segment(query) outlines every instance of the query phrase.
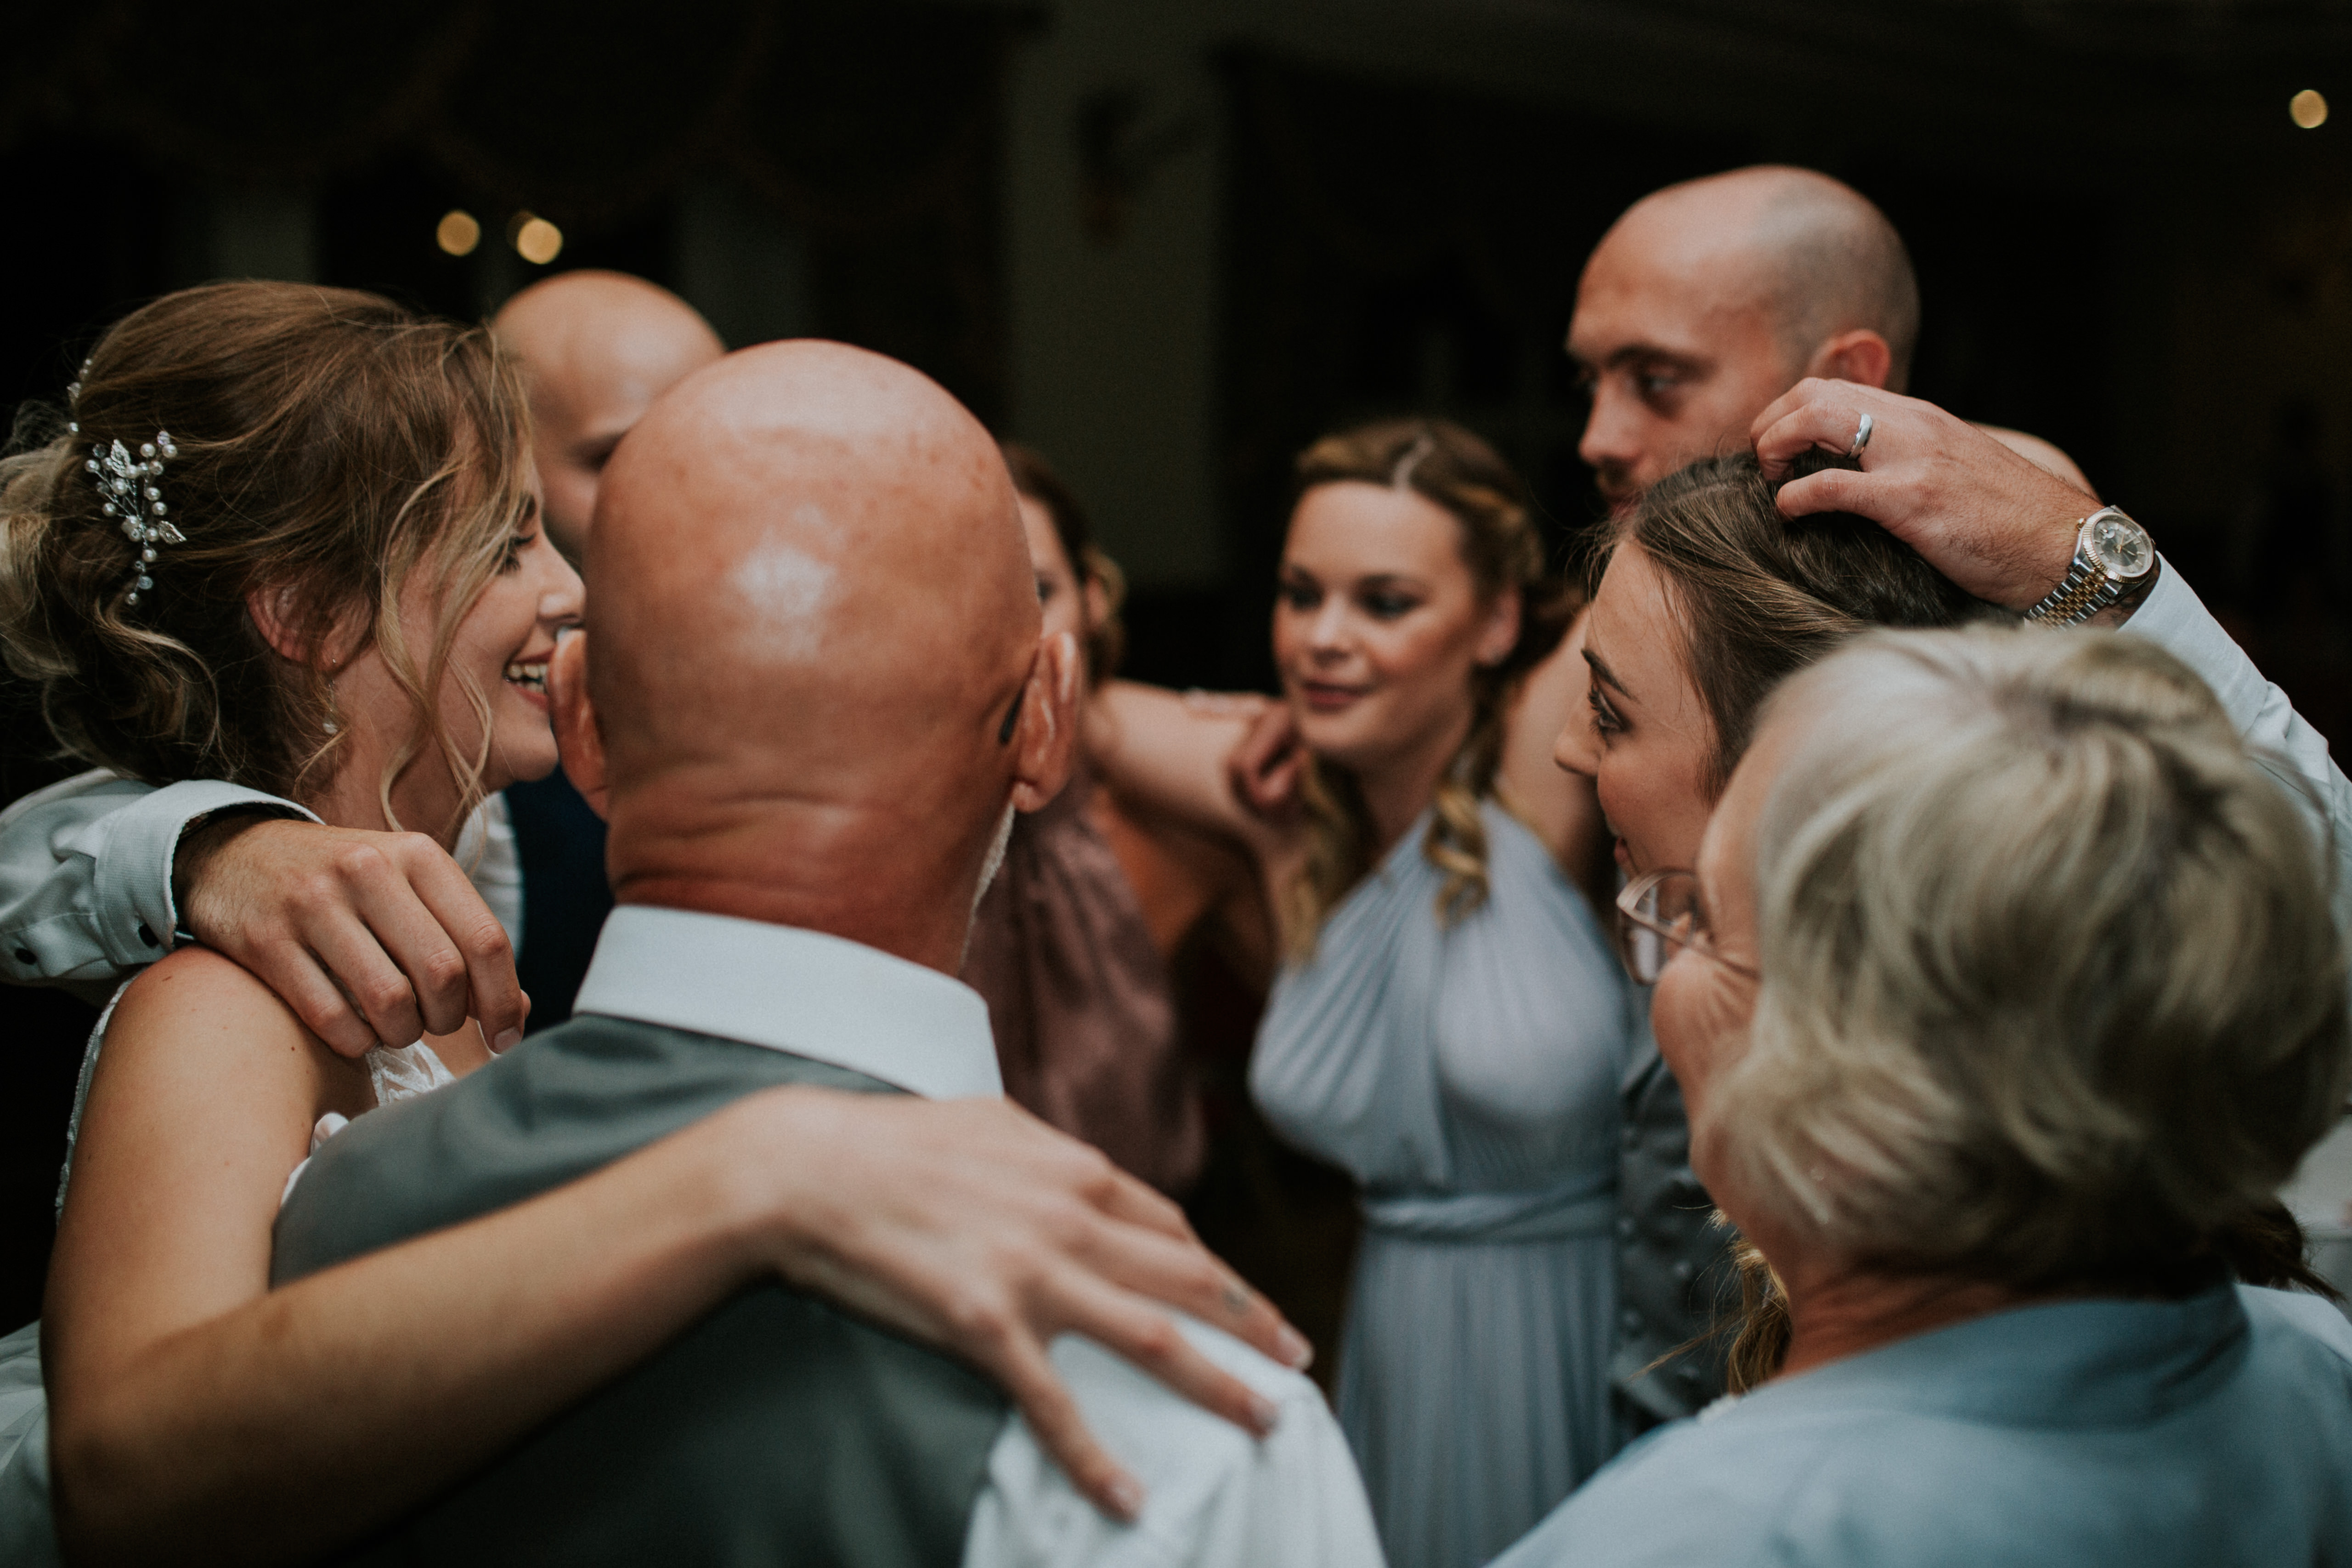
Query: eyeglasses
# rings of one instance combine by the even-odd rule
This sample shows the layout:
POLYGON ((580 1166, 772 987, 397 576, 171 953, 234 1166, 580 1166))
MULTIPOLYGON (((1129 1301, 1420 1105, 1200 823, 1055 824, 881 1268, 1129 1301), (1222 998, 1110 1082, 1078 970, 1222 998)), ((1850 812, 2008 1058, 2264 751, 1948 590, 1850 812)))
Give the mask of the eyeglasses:
POLYGON ((1716 948, 1706 921, 1696 874, 1685 869, 1664 869, 1644 874, 1625 887, 1616 900, 1619 952, 1631 975, 1642 985, 1654 985, 1676 947, 1688 947, 1750 979, 1761 978, 1754 968, 1724 956, 1716 948))

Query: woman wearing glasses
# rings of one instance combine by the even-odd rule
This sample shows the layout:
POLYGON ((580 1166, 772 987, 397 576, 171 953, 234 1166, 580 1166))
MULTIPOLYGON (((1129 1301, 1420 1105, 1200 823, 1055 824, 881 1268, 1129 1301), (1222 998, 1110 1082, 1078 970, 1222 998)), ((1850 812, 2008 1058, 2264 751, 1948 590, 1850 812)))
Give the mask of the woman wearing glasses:
MULTIPOLYGON (((1593 602, 1573 634, 1589 670, 1589 702, 1559 736, 1558 763, 1595 782, 1626 886, 1622 904, 1655 926, 1671 927, 1688 904, 1688 868, 1711 811, 1748 740, 1758 706, 1775 683, 1871 625, 1938 628, 2000 614, 1963 593, 1874 522, 1840 513, 1784 520, 1752 456, 1703 460, 1661 481, 1619 524, 1602 556, 1593 602)), ((1712 1222, 1713 1203, 1688 1164, 1688 1130, 1678 1084, 1643 1033, 1626 1084, 1618 1356, 1622 1417, 1632 1433, 1696 1411, 1725 1389, 1724 1324, 1739 1300, 1729 1237, 1712 1222)), ((1638 982, 1648 985, 1663 952, 1654 942, 1633 943, 1625 954, 1638 982)))
POLYGON ((1784 1290, 1779 1311, 1750 1317, 1734 1362, 1770 1381, 1628 1451, 1496 1567, 1708 1563, 2122 1565, 2347 1562, 2352 1552, 2352 1329, 2325 1300, 2232 1279, 2242 1227, 2335 1120, 2352 1076, 2345 967, 2312 835, 2296 802, 2265 775, 2199 675, 2146 638, 1980 629, 1868 635, 1771 696, 1685 872, 1649 873, 1630 952, 1655 983, 1654 1031, 1688 1100, 1694 1164, 1784 1290))
MULTIPOLYGON (((1618 527, 1589 610, 1575 630, 1590 675, 1588 711, 1560 733, 1556 757, 1563 767, 1594 779, 1627 885, 1621 898, 1627 961, 1638 981, 1650 984, 1673 947, 1664 939, 1697 917, 1692 868, 1709 818, 1751 739, 1764 699, 1779 682, 1872 626, 1932 628, 2018 617, 1970 596, 1874 521, 1840 512, 1786 519, 1752 455, 1700 461, 1659 483, 1618 527)), ((1636 1342, 1633 1363, 1683 1351, 1633 1388, 1653 1418, 1689 1413, 1722 1389, 1725 1367, 1716 1330, 1730 1306, 1731 1239, 1710 1223, 1710 1197, 1688 1163, 1688 1129, 1677 1079, 1650 1047, 1628 1087, 1628 1223, 1635 1232, 1626 1262, 1622 1323, 1636 1342)), ((2242 1278, 2263 1285, 2310 1281, 2292 1218, 2273 1202, 2232 1229, 2233 1260, 2242 1278)), ((1768 1342, 1750 1376, 1769 1374, 1768 1342)))

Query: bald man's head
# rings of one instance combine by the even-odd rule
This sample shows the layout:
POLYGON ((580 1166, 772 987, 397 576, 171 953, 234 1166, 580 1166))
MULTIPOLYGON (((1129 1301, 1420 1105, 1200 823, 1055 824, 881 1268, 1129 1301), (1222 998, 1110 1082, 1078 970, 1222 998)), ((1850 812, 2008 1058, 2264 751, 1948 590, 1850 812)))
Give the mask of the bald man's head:
POLYGON ((1066 637, 1045 644, 1014 492, 993 439, 951 396, 906 365, 845 345, 795 341, 745 350, 694 374, 656 402, 606 468, 591 536, 586 684, 596 721, 614 886, 622 900, 711 909, 830 931, 952 970, 989 846, 1009 803, 1034 809, 1059 788, 1074 722, 1077 653, 1066 637))
POLYGON ((718 335, 685 300, 643 279, 616 272, 583 270, 558 274, 521 290, 498 313, 494 329, 520 356, 528 374, 536 434, 534 450, 545 491, 545 517, 551 538, 576 564, 582 562, 599 477, 619 439, 663 392, 725 353, 718 335))
POLYGON ((1916 278, 1899 237, 1876 207, 1843 184, 1811 171, 1764 165, 1670 186, 1634 204, 1597 246, 1581 279, 1568 349, 1592 381, 1595 405, 1580 448, 1612 500, 1622 502, 1688 461, 1743 445, 1752 417, 1805 374, 1831 375, 1900 390, 1906 379, 1920 318, 1916 278))

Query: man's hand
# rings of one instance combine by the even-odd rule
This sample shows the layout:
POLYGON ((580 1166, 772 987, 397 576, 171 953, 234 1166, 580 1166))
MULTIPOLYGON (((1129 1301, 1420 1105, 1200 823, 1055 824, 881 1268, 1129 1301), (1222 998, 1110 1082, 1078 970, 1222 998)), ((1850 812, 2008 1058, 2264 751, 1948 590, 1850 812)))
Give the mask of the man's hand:
POLYGON ((1751 437, 1767 479, 1786 479, 1796 458, 1813 447, 1841 454, 1849 451, 1864 413, 1874 422, 1860 470, 1827 469, 1787 482, 1779 492, 1779 508, 1786 517, 1840 510, 1872 519, 1916 550, 1928 563, 1972 595, 2022 614, 2042 599, 2067 574, 2082 521, 2096 505, 2078 490, 1974 426, 1926 402, 1844 382, 1807 379, 1767 408, 1751 426, 1751 437))
POLYGON ((1307 754, 1299 738, 1296 720, 1287 704, 1269 701, 1262 706, 1227 759, 1228 778, 1235 797, 1251 814, 1266 822, 1278 824, 1287 822, 1298 809, 1300 783, 1307 754))
POLYGON ((720 1113, 745 1145, 729 1159, 746 1183, 759 1260, 793 1283, 919 1341, 959 1354, 1002 1384, 1076 1488, 1116 1518, 1133 1518, 1143 1499, 1139 1484, 1094 1439, 1046 1351, 1060 1333, 1078 1333, 1129 1359, 1187 1398, 1259 1435, 1272 1426, 1274 1408, 1191 1346, 1165 1309, 1171 1307, 1242 1339, 1286 1365, 1304 1367, 1309 1347, 1273 1307, 1202 1246, 1175 1204, 1116 1168, 1105 1156, 1004 1100, 943 1101, 790 1088, 753 1097, 720 1113))
POLYGON ((174 862, 173 890, 182 919, 199 941, 237 962, 274 990, 313 1032, 341 1055, 357 1057, 377 1043, 405 1046, 427 1033, 446 1034, 474 1016, 496 1050, 517 1044, 528 1009, 504 931, 451 857, 425 835, 341 829, 301 821, 239 815, 205 823, 183 837, 174 862))

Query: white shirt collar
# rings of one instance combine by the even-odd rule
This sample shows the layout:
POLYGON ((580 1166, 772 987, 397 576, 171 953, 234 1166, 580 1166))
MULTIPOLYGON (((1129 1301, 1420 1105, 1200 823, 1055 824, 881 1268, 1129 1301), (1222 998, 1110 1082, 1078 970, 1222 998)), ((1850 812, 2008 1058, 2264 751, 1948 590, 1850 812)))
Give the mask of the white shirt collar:
POLYGON ((575 1003, 574 1012, 635 1020, 736 1040, 841 1066, 929 1098, 999 1097, 1003 1090, 985 1003, 975 991, 945 974, 860 943, 821 932, 730 917, 643 905, 623 905, 608 916, 575 1003))

